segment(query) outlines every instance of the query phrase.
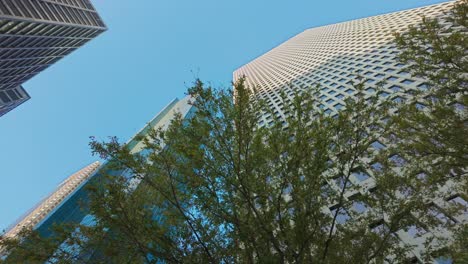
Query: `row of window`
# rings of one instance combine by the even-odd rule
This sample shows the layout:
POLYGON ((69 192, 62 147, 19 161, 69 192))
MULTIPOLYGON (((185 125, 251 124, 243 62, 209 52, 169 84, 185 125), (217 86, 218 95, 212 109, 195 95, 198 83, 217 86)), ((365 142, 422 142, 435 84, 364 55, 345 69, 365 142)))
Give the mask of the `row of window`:
MULTIPOLYGON (((347 223, 351 218, 352 220, 352 215, 357 215, 364 214, 372 208, 364 202, 359 200, 359 199, 355 197, 350 197, 350 204, 346 208, 336 205, 329 208, 331 215, 334 216, 339 209, 336 220, 338 224, 343 225, 347 223)), ((440 224, 450 224, 457 223, 456 218, 447 214, 445 210, 435 204, 431 204, 428 211, 429 215, 433 217, 438 220, 440 224)), ((466 213, 468 210, 468 203, 461 195, 457 194, 446 199, 447 204, 450 206, 454 206, 458 208, 462 208, 466 213)), ((429 232, 428 228, 426 228, 421 224, 417 223, 407 227, 405 231, 412 238, 416 238, 421 236, 429 232)), ((386 225, 382 219, 381 221, 376 221, 376 225, 371 225, 371 229, 377 226, 386 225)), ((383 226, 379 227, 383 229, 383 226)))
POLYGON ((61 57, 43 57, 39 58, 34 58, 28 59, 30 58, 19 60, 5 60, 1 61, 0 69, 4 69, 23 68, 28 68, 32 70, 34 66, 43 65, 48 65, 53 63, 59 59, 61 57))
POLYGON ((7 15, 32 18, 36 19, 69 23, 101 27, 105 26, 95 11, 92 11, 73 7, 68 5, 64 5, 46 1, 20 0, 22 1, 12 0, 0 0, 0 12, 7 15))
POLYGON ((30 68, 28 67, 24 68, 6 69, 0 69, 0 76, 6 77, 10 78, 16 76, 24 75, 28 73, 36 73, 41 71, 47 68, 50 65, 37 65, 30 68))
POLYGON ((93 10, 93 6, 91 4, 88 0, 48 0, 46 1, 52 2, 59 3, 71 6, 79 7, 85 9, 93 10))
POLYGON ((93 38, 103 31, 99 29, 84 28, 65 25, 57 25, 51 24, 30 22, 20 21, 14 21, 7 19, 0 19, 0 34, 11 35, 45 36, 56 37, 79 38, 93 38))
MULTIPOLYGON (((356 31, 351 27, 345 27, 357 22, 355 21, 309 30, 287 42, 280 48, 275 49, 251 63, 240 69, 240 71, 247 70, 243 73, 255 73, 253 74, 245 74, 249 77, 256 75, 262 78, 256 78, 256 84, 273 87, 283 82, 287 82, 290 75, 301 74, 304 72, 310 71, 310 67, 306 67, 315 58, 317 64, 321 64, 332 56, 338 53, 340 49, 353 50, 359 52, 354 55, 359 55, 356 61, 366 62, 369 64, 378 64, 389 65, 393 63, 394 57, 383 54, 388 50, 380 50, 380 53, 372 54, 377 50, 371 51, 381 42, 387 43, 391 37, 388 30, 405 28, 409 25, 406 16, 405 21, 397 25, 387 25, 385 30, 373 31, 368 29, 364 31, 356 31), (331 30, 324 41, 319 39, 324 35, 320 32, 331 28, 335 28, 340 31, 331 30), (311 49, 317 52, 313 54, 309 54, 311 49), (375 35, 381 36, 376 39, 375 35), (277 73, 271 71, 273 68, 277 73), (263 73, 256 72, 261 70, 263 73)), ((384 47, 390 50, 390 54, 397 54, 394 46, 384 47)), ((420 21, 420 17, 415 16, 410 19, 414 24, 420 21)), ((405 14, 415 12, 409 11, 404 11, 405 14)), ((446 5, 439 8, 446 9, 446 5)), ((440 10, 434 13, 441 14, 440 10)), ((399 67, 399 63, 394 66, 399 67)), ((381 16, 380 19, 385 20, 381 16)), ((371 67, 367 65, 363 67, 371 67)), ((239 71, 235 74, 239 75, 239 71)))
POLYGON ((1 37, 0 35, 0 48, 31 48, 54 47, 74 47, 76 48, 81 46, 90 39, 66 38, 59 38, 41 37, 37 36, 33 37, 17 36, 7 36, 1 37))
POLYGON ((15 89, 11 89, 13 90, 5 90, 7 91, 0 90, 0 100, 4 103, 10 103, 10 102, 19 100, 24 98, 22 94, 15 89))
POLYGON ((13 60, 18 60, 31 59, 33 58, 38 59, 48 57, 58 57, 65 56, 77 48, 59 48, 49 47, 47 48, 40 48, 18 49, 6 49, 0 48, 0 61, 13 60))
POLYGON ((22 75, 17 76, 9 77, 4 80, 1 80, 0 83, 0 89, 4 90, 5 89, 13 87, 16 87, 21 84, 33 77, 33 76, 38 73, 32 73, 28 74, 22 75))
MULTIPOLYGON (((346 95, 337 92, 337 90, 343 91, 345 88, 342 84, 337 88, 335 88, 338 84, 329 81, 322 78, 314 71, 315 77, 311 78, 317 81, 321 81, 325 87, 321 89, 322 92, 329 91, 326 96, 324 93, 320 98, 322 101, 330 105, 338 110, 344 106, 340 103, 334 104, 336 99, 343 100, 346 95), (326 100, 328 95, 331 99, 326 100), (335 89, 330 90, 328 87, 335 89)), ((390 93, 388 92, 403 92, 402 86, 397 85, 393 85, 387 88, 391 91, 387 92, 383 91, 378 94, 383 97, 387 97, 390 93)), ((415 81, 404 77, 400 84, 406 87, 414 83, 415 81)), ((272 93, 265 90, 260 92, 259 96, 263 98, 268 100, 267 95, 272 93)), ((400 96, 395 96, 392 100, 399 103, 404 101, 404 98, 400 96)), ((373 88, 369 88, 365 90, 369 95, 377 91, 373 88)), ((394 81, 399 78, 393 76, 387 77, 388 81, 394 81)), ((365 84, 371 84, 376 81, 372 79, 368 79, 365 84)), ((423 83, 417 87, 424 90, 427 85, 423 83)), ((345 93, 352 94, 354 90, 350 89, 346 89, 345 93)), ((375 76, 382 79, 385 75, 380 73, 375 76)), ((406 75, 409 73, 402 71, 398 74, 406 75)), ((319 107, 323 109, 325 107, 322 103, 319 107)), ((324 77, 331 77, 332 75, 328 74, 324 77)), ((344 82, 346 79, 341 78, 340 80, 344 82)), ((274 107, 272 103, 270 103, 270 107, 274 107)), ((352 85, 352 83, 347 82, 346 84, 352 85)), ((298 80, 292 82, 297 84, 298 80)), ((336 75, 332 79, 338 78, 336 75)), ((311 79, 307 80, 310 84, 311 79)), ((339 75, 342 75, 346 72, 343 72, 339 75)), ((329 109, 325 111, 332 112, 329 109)), ((277 103, 280 101, 276 100, 275 102, 277 103)), ((334 73, 338 72, 336 69, 334 73)), ((351 77, 355 77, 352 74, 351 77)), ((320 71, 317 72, 320 74, 320 71)), ((347 77, 349 77, 349 73, 347 77)))

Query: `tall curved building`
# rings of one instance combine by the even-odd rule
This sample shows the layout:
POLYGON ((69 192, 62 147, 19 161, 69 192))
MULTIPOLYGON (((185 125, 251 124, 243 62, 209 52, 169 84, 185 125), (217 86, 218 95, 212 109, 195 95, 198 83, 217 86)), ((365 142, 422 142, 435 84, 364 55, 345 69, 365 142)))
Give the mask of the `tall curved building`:
MULTIPOLYGON (((398 50, 394 42, 393 32, 404 32, 409 26, 420 24, 422 16, 429 18, 439 18, 445 26, 450 26, 450 22, 446 20, 446 12, 450 10, 455 1, 433 5, 370 17, 329 25, 308 29, 290 39, 236 70, 233 74, 234 81, 245 75, 248 86, 256 87, 260 97, 266 100, 276 113, 277 117, 284 117, 280 100, 280 91, 292 96, 294 87, 310 87, 319 84, 321 88, 319 96, 322 104, 320 108, 332 115, 345 105, 344 99, 355 94, 352 83, 357 81, 358 74, 366 78, 369 86, 375 85, 377 82, 385 80, 384 90, 388 96, 398 99, 409 96, 411 90, 424 89, 426 80, 412 76, 405 69, 406 65, 401 64, 396 58, 398 50)), ((262 125, 267 124, 273 120, 272 116, 264 115, 262 125)), ((367 94, 372 94, 374 90, 367 90, 367 94)))
POLYGON ((100 166, 100 162, 97 161, 86 166, 70 176, 61 183, 54 192, 49 195, 30 210, 15 223, 11 226, 5 234, 6 237, 15 237, 23 229, 36 229, 45 221, 73 195, 78 190, 93 176, 100 166))
MULTIPOLYGON (((232 75, 235 81, 243 77, 248 85, 256 88, 258 98, 264 99, 272 110, 271 114, 263 112, 259 126, 270 126, 275 118, 285 119, 287 114, 283 109, 282 93, 291 98, 295 95, 295 89, 306 89, 319 87, 315 95, 319 100, 316 107, 333 117, 346 105, 345 99, 356 95, 353 84, 360 82, 359 76, 363 76, 366 80, 365 92, 368 97, 377 92, 375 86, 378 82, 385 81, 379 95, 399 103, 411 97, 414 91, 427 91, 427 80, 411 75, 406 66, 397 60, 399 51, 394 42, 394 32, 405 32, 409 26, 415 26, 421 22, 423 15, 427 18, 437 18, 446 29, 452 26, 447 14, 457 1, 448 2, 329 25, 308 29, 300 33, 236 70, 232 75)), ((426 241, 432 234, 451 236, 443 230, 426 230, 414 226, 406 230, 396 232, 402 244, 414 246, 412 263, 420 263, 426 245, 426 241)), ((443 210, 450 203, 468 208, 468 203, 465 194, 454 191, 449 195, 432 201, 434 214, 442 221, 449 218, 455 224, 468 223, 468 214, 450 215, 443 210)), ((352 197, 377 186, 371 169, 352 175, 349 180, 359 188, 347 190, 345 196, 352 197)), ((347 216, 337 219, 340 224, 354 219, 347 216)), ((441 188, 448 190, 457 183, 450 181, 441 188)), ((324 210, 333 215, 334 204, 324 210)), ((385 147, 376 140, 376 148, 385 147)), ((434 260, 434 263, 450 263, 434 260)))

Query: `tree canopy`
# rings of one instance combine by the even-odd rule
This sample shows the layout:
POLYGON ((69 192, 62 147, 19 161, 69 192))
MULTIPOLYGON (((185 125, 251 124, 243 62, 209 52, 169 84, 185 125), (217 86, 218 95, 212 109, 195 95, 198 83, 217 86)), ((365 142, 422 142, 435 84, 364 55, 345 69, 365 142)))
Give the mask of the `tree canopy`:
POLYGON ((466 213, 467 181, 466 177, 467 149, 466 105, 467 101, 466 20, 468 1, 458 1, 450 16, 452 27, 444 27, 443 21, 425 19, 406 33, 396 35, 396 41, 401 51, 400 57, 413 74, 428 80, 427 90, 413 93, 405 103, 396 103, 376 94, 370 96, 364 92, 365 78, 358 78, 354 86, 357 94, 346 99, 346 106, 334 115, 325 114, 319 107, 314 87, 303 89, 296 87, 294 96, 282 95, 285 116, 276 116, 263 100, 256 97, 256 88, 247 86, 244 79, 237 80, 231 88, 217 89, 206 85, 198 79, 188 91, 195 111, 189 117, 176 116, 167 129, 151 130, 143 137, 144 147, 140 153, 133 153, 115 138, 105 141, 92 140, 90 145, 94 153, 108 160, 107 171, 129 171, 133 180, 110 173, 88 190, 91 198, 87 206, 94 219, 92 225, 57 226, 56 237, 46 239, 27 229, 18 240, 4 239, 1 243, 10 254, 5 263, 48 261, 52 263, 366 263, 406 263, 416 251, 424 261, 443 255, 460 262, 467 260, 465 249, 467 238, 466 222, 460 220, 466 213), (270 126, 259 126, 260 115, 269 113, 276 118, 270 126), (424 251, 419 251, 416 244, 402 242, 402 237, 412 237, 424 242, 424 251))

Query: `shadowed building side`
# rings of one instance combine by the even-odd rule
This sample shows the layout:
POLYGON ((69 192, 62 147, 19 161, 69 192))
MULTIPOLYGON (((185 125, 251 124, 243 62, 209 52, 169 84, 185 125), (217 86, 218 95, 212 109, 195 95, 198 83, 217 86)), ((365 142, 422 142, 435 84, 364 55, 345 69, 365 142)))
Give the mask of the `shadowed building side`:
POLYGON ((105 31, 106 27, 89 0, 0 0, 0 117, 30 98, 21 86, 25 82, 51 65, 105 31))

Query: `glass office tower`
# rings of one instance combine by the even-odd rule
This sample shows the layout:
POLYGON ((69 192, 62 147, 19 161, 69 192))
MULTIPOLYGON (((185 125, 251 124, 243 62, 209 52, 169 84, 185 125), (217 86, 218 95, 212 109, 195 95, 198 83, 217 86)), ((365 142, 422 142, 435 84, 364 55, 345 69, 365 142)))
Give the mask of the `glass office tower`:
POLYGON ((69 203, 69 198, 74 196, 77 191, 91 178, 98 169, 101 163, 97 161, 92 163, 73 174, 63 181, 56 189, 56 190, 49 195, 29 211, 14 224, 8 230, 5 234, 5 237, 16 237, 23 228, 28 229, 35 229, 43 224, 50 216, 54 214, 56 210, 63 206, 64 204, 69 203))
MULTIPOLYGON (((46 217, 42 217, 42 221, 36 221, 34 227, 42 236, 47 237, 53 235, 52 227, 54 224, 67 223, 80 223, 89 225, 93 223, 93 218, 86 209, 86 202, 89 200, 86 187, 103 176, 104 173, 109 173, 105 163, 100 168, 98 163, 94 163, 84 169, 87 173, 80 184, 77 184, 73 191, 64 193, 62 190, 66 185, 61 185, 57 192, 68 195, 60 199, 64 200, 52 210, 49 208, 49 212, 46 217)), ((126 143, 132 153, 138 153, 142 150, 143 144, 139 138, 144 137, 149 132, 151 128, 158 129, 160 128, 165 129, 174 117, 176 113, 180 113, 182 117, 187 117, 193 112, 193 108, 189 103, 190 97, 186 97, 180 100, 175 99, 153 118, 148 124, 126 143)), ((55 193, 47 199, 22 221, 20 221, 19 227, 34 214, 37 210, 43 207, 42 204, 48 204, 49 200, 56 201, 55 193)), ((112 174, 123 175, 129 177, 128 173, 124 171, 118 172, 113 171, 112 174)), ((14 234, 18 229, 14 227, 10 233, 14 234)), ((71 180, 67 180, 65 183, 71 182, 71 180)))
POLYGON ((0 0, 0 117, 30 98, 21 86, 25 82, 57 61, 86 43, 104 31, 106 27, 89 0, 0 0))
MULTIPOLYGON (((341 23, 308 29, 290 39, 236 70, 233 75, 234 81, 245 76, 247 85, 257 88, 258 96, 266 101, 278 118, 286 118, 282 106, 281 91, 290 97, 294 96, 294 89, 302 89, 315 88, 319 83, 319 90, 317 96, 320 101, 317 108, 332 116, 345 106, 345 99, 356 94, 353 83, 359 83, 358 74, 367 79, 365 93, 369 96, 377 91, 372 87, 381 81, 386 81, 379 95, 401 103, 402 99, 411 97, 411 91, 427 89, 426 80, 411 75, 403 64, 397 61, 396 56, 398 51, 394 42, 393 32, 403 32, 411 25, 416 25, 421 22, 422 16, 430 18, 438 18, 443 25, 449 27, 450 23, 446 18, 446 14, 454 4, 454 1, 444 3, 349 21, 341 23)), ((439 230, 429 230, 422 235, 413 230, 401 230, 397 233, 402 243, 416 246, 413 251, 415 259, 419 259, 424 249, 424 240, 439 230)), ((351 181, 359 186, 359 190, 349 190, 355 192, 366 192, 366 187, 371 188, 375 187, 372 171, 367 171, 362 174, 351 176, 351 181)), ((466 199, 456 192, 449 197, 442 197, 432 202, 439 208, 443 208, 445 203, 452 202, 467 205, 466 199)), ((274 116, 265 112, 259 125, 266 126, 273 123, 274 116)), ((468 214, 449 216, 460 224, 468 220, 468 214)), ((448 188, 454 182, 450 182, 443 188, 448 188)), ((353 193, 348 193, 344 196, 352 197, 353 193)))
MULTIPOLYGON (((110 171, 106 162, 101 166, 96 162, 81 170, 62 183, 56 191, 29 212, 16 223, 13 226, 5 235, 8 237, 14 237, 22 227, 29 227, 35 229, 42 237, 54 237, 53 225, 65 223, 76 224, 78 223, 90 226, 94 224, 94 218, 90 213, 87 204, 89 201, 87 187, 99 181, 105 174, 122 176, 130 178, 132 175, 127 171, 110 171)), ((182 118, 186 118, 192 115, 195 109, 190 103, 191 96, 188 96, 182 99, 174 99, 134 136, 126 144, 132 153, 139 153, 145 155, 145 153, 141 153, 143 147, 143 143, 141 139, 147 135, 151 128, 158 129, 166 129, 169 125, 176 114, 180 114, 182 118)), ((60 250, 75 250, 64 243, 60 246, 60 250)), ((132 184, 137 187, 139 182, 132 180, 132 184)), ((87 255, 83 258, 92 258, 92 255, 87 255)), ((9 256, 2 256, 6 258, 9 256)))

